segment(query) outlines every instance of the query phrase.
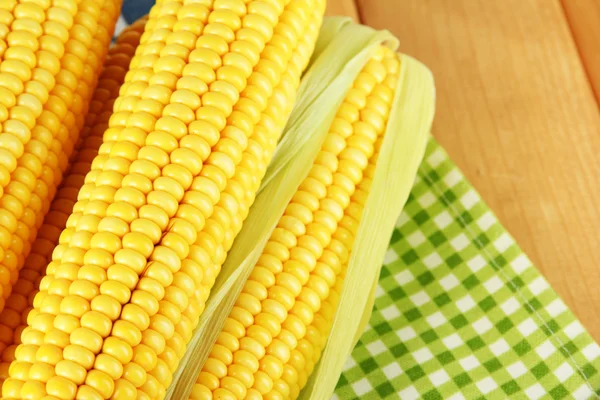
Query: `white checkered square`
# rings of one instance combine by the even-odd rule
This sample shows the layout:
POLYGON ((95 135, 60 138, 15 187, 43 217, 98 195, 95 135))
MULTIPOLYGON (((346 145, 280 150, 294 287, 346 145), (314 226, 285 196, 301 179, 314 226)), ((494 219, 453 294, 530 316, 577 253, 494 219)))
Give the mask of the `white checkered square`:
POLYGON ((497 276, 493 276, 493 277, 486 281, 483 285, 491 295, 495 293, 503 287, 504 285, 501 279, 497 276))
POLYGON ((357 365, 356 361, 351 357, 347 357, 346 361, 343 368, 345 371, 351 369, 357 365))
POLYGON ((489 376, 477 382, 476 385, 480 392, 485 395, 493 391, 498 388, 498 385, 493 378, 489 376))
POLYGON ((447 211, 444 211, 434 218, 434 222, 439 229, 443 229, 445 228, 453 222, 453 219, 447 211))
POLYGON ((399 364, 397 362, 393 362, 382 369, 384 374, 388 380, 391 380, 395 378, 403 373, 403 371, 399 364))
POLYGON ((486 231, 492 226, 496 223, 496 219, 491 212, 488 211, 477 220, 477 224, 482 231, 486 231))
POLYGON ((522 361, 518 361, 508 366, 507 371, 512 378, 514 379, 518 378, 528 372, 528 370, 525 365, 522 361))
POLYGON ((484 258, 480 255, 478 255, 467 261, 467 265, 470 269, 471 271, 475 273, 477 272, 487 265, 487 263, 484 258))
POLYGON ((451 273, 450 273, 439 281, 440 285, 447 291, 448 291, 458 286, 459 282, 455 275, 451 273))
POLYGON ((491 352, 497 357, 498 357, 510 350, 510 346, 508 344, 505 339, 501 338, 489 346, 491 352))
POLYGON ((427 348, 422 348, 412 353, 412 355, 417 362, 421 364, 425 363, 433 358, 433 355, 431 351, 427 348))
POLYGON ((459 359, 459 363, 463 368, 467 372, 472 370, 478 367, 480 364, 479 360, 474 356, 470 355, 466 357, 460 360, 459 359))
POLYGON ((593 398, 594 394, 592 390, 590 389, 589 385, 590 384, 586 382, 580 387, 576 390, 574 391, 572 395, 574 400, 585 400, 593 398))
POLYGON ((554 318, 568 310, 568 309, 564 303, 561 299, 557 298, 547 306, 545 308, 549 315, 554 318))
POLYGON ((465 234, 461 233, 461 234, 454 238, 450 241, 451 246, 458 252, 462 251, 464 249, 468 246, 469 246, 471 242, 470 241, 465 234))
POLYGON ((490 330, 493 326, 493 325, 487 316, 484 316, 472 324, 473 329, 480 335, 481 335, 490 330))
POLYGON ((556 347, 555 346, 550 340, 546 340, 540 345, 535 349, 536 352, 542 360, 545 360, 549 357, 556 351, 556 347))
POLYGON ((373 356, 375 356, 384 352, 387 351, 387 346, 380 340, 378 340, 374 342, 367 345, 366 347, 369 353, 373 356))
POLYGON ((469 295, 467 295, 457 301, 456 304, 457 308, 463 313, 468 311, 473 308, 476 304, 472 297, 469 295))
POLYGON ((407 224, 410 220, 410 218, 405 212, 401 213, 401 214, 396 222, 396 227, 399 228, 400 228, 407 224))
POLYGON ((443 260, 437 252, 434 252, 422 259, 422 261, 426 267, 430 270, 432 270, 438 267, 442 264, 443 260))
POLYGON ((462 181, 462 176, 458 170, 456 169, 451 169, 453 170, 449 171, 443 179, 444 182, 448 188, 452 188, 453 187, 457 184, 462 181))
POLYGON ((443 385, 450 380, 450 376, 448 374, 444 369, 441 369, 437 371, 432 373, 428 376, 430 380, 435 387, 439 387, 443 385))
POLYGON ((515 313, 521 306, 519 302, 515 297, 511 297, 511 298, 507 300, 507 301, 500 305, 501 308, 507 316, 509 316, 515 313))
POLYGON ((539 383, 535 383, 535 384, 531 386, 525 390, 525 394, 527 395, 530 400, 537 400, 541 398, 545 395, 546 395, 546 391, 539 383))
POLYGON ((427 208, 433 204, 437 201, 437 199, 432 192, 426 192, 426 193, 418 198, 417 197, 417 201, 423 208, 427 208))
POLYGON ((409 270, 403 270, 394 276, 394 277, 396 281, 399 285, 404 285, 414 280, 414 276, 412 274, 409 270))
POLYGON ((460 201, 465 209, 469 210, 479 202, 479 197, 475 191, 471 189, 461 197, 460 201))
POLYGON ((411 327, 406 327, 396 332, 397 336, 403 341, 407 341, 412 339, 416 337, 416 333, 414 329, 411 327))
POLYGON ((572 340, 580 335, 586 331, 580 322, 576 320, 570 324, 563 330, 567 337, 572 340))
POLYGON ((584 356, 588 361, 592 361, 596 359, 600 356, 600 347, 595 343, 591 343, 582 350, 582 353, 584 356))
POLYGON ((355 393, 359 396, 361 396, 369 392, 373 389, 371 384, 370 383, 367 378, 364 378, 360 380, 351 385, 355 393))
POLYGON ((425 161, 430 166, 434 169, 438 167, 442 162, 447 159, 447 157, 441 149, 437 149, 428 156, 425 161))
POLYGON ((460 346, 464 343, 462 339, 457 333, 454 333, 442 339, 442 341, 446 347, 450 350, 451 350, 460 346))
POLYGON ((501 253, 505 252, 510 246, 514 243, 512 239, 507 233, 503 233, 501 236, 496 239, 493 243, 495 248, 501 253))
POLYGON ((399 259, 397 252, 391 248, 387 250, 387 251, 384 258, 384 264, 388 265, 394 262, 399 259))
POLYGON ((442 325, 447 322, 447 320, 443 314, 438 311, 433 314, 427 317, 426 319, 428 323, 432 328, 436 328, 442 325))
POLYGON ((425 237, 421 231, 417 231, 407 237, 407 240, 409 244, 413 247, 417 247, 418 246, 426 241, 425 237))
POLYGON ((381 315, 383 316, 386 321, 390 321, 400 316, 401 314, 395 304, 393 304, 388 307, 380 311, 381 315))
POLYGON ((427 293, 426 291, 422 290, 417 293, 411 296, 410 298, 413 303, 417 306, 421 306, 429 302, 431 299, 427 293))
POLYGON ((547 282, 542 276, 539 277, 529 284, 529 288, 534 295, 536 296, 540 294, 549 288, 549 286, 547 282))
POLYGON ((564 361, 555 371, 554 369, 554 374, 561 383, 562 383, 569 379, 575 372, 573 368, 568 361, 564 361))
POLYGON ((400 390, 399 396, 401 400, 416 400, 420 398, 420 397, 419 393, 415 387, 411 385, 407 388, 401 391, 400 390))
POLYGON ((520 274, 522 274, 527 268, 531 267, 531 263, 528 259, 524 254, 521 254, 511 262, 511 265, 515 273, 520 274))
POLYGON ((532 318, 528 318, 517 326, 517 328, 522 335, 526 337, 531 335, 531 334, 539 328, 532 318))

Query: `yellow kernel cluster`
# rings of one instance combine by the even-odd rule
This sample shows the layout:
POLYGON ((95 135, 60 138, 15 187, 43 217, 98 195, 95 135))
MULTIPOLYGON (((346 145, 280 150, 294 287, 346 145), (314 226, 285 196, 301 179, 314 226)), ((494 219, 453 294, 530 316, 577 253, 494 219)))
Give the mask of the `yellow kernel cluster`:
MULTIPOLYGON (((307 327, 305 338, 309 340, 304 351, 299 347, 300 351, 305 358, 304 367, 299 366, 296 370, 299 378, 290 398, 294 399, 305 384, 312 373, 328 340, 332 326, 334 315, 338 305, 345 275, 348 260, 370 189, 374 175, 380 150, 383 140, 383 135, 379 134, 374 146, 374 153, 369 159, 368 164, 364 171, 362 180, 356 185, 356 189, 352 196, 333 238, 339 240, 343 246, 343 252, 348 254, 334 284, 330 289, 329 295, 322 305, 320 310, 314 314, 313 322, 307 327), (312 353, 312 359, 308 358, 312 353)), ((361 119, 369 120, 375 126, 379 126, 379 121, 386 123, 397 85, 400 65, 398 56, 386 48, 380 48, 383 55, 381 62, 387 71, 386 79, 375 86, 361 112, 361 119)), ((367 68, 379 68, 372 63, 367 68)), ((373 61, 378 61, 379 53, 373 61)))
MULTIPOLYGON (((0 376, 3 399, 162 399, 195 329, 220 269, 249 211, 293 105, 301 75, 309 61, 324 12, 325 0, 158 0, 148 16, 124 31, 112 49, 107 51, 121 0, 3 0, 0 5, 0 376)), ((340 106, 313 165, 286 208, 227 319, 189 397, 194 400, 297 399, 320 357, 331 329, 352 248, 373 177, 400 70, 399 58, 390 50, 380 46, 362 70, 340 106)))
MULTIPOLYGON (((54 248, 58 242, 60 234, 65 227, 67 219, 71 213, 80 189, 102 142, 102 137, 112 111, 113 103, 118 96, 119 90, 143 31, 143 21, 139 21, 124 30, 114 46, 110 49, 91 101, 85 124, 68 169, 40 229, 31 251, 19 273, 19 278, 13 287, 13 291, 6 301, 6 306, 0 314, 0 386, 8 376, 9 366, 14 359, 15 349, 21 342, 22 333, 26 335, 31 330, 27 328, 27 316, 33 305, 33 300, 54 248)), ((15 364, 12 369, 18 369, 19 365, 15 364)), ((23 375, 26 371, 21 371, 18 375, 23 375)))
POLYGON ((0 311, 4 308, 6 299, 10 296, 26 257, 29 253, 67 165, 84 122, 92 92, 108 49, 120 5, 118 0, 89 1, 55 0, 3 0, 0 9, 0 271, 0 311))
POLYGON ((227 253, 248 212, 292 106, 301 73, 309 61, 324 10, 324 0, 162 0, 153 7, 115 104, 101 145, 82 186, 34 301, 19 345, 2 390, 4 398, 117 399, 161 399, 186 346, 227 253))
POLYGON ((191 400, 214 399, 295 399, 307 381, 327 340, 341 291, 346 267, 371 183, 379 149, 392 103, 400 66, 397 56, 389 49, 381 47, 360 73, 339 109, 313 166, 286 209, 236 302, 199 376, 191 394, 191 400))

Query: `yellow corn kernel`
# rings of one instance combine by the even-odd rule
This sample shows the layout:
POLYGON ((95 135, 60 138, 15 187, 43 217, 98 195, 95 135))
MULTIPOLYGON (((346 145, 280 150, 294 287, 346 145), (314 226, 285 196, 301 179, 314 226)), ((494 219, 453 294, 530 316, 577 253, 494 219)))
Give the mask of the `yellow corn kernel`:
MULTIPOLYGON (((72 362, 88 370, 83 383, 77 390, 80 398, 127 398, 135 388, 138 397, 161 398, 183 353, 227 253, 251 205, 294 102, 299 79, 310 58, 324 10, 324 0, 301 0, 188 2, 177 0, 159 2, 153 7, 103 137, 103 142, 84 182, 35 299, 27 328, 34 334, 25 336, 19 349, 38 346, 34 338, 57 330, 69 336, 69 344, 58 341, 44 347, 51 362, 55 352, 72 362), (278 34, 284 25, 291 36, 278 34)), ((11 374, 4 387, 20 393, 40 393, 41 384, 49 394, 49 384, 29 375, 27 379, 11 374)), ((35 367, 41 362, 22 351, 16 351, 16 362, 35 367)), ((77 371, 64 378, 74 383, 82 380, 77 371)))
POLYGON ((312 168, 287 207, 236 302, 212 351, 189 397, 196 400, 217 398, 238 399, 296 399, 307 381, 326 343, 333 320, 354 240, 374 170, 391 106, 399 69, 399 58, 390 50, 381 46, 375 53, 359 75, 341 105, 312 168))

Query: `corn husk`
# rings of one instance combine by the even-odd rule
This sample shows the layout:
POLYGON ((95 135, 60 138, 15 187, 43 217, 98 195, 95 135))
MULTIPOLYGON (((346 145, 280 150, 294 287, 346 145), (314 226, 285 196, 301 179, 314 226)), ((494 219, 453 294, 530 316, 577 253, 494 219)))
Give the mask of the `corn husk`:
MULTIPOLYGON (((309 172, 336 112, 348 90, 376 47, 383 44, 395 50, 399 42, 389 33, 354 24, 347 18, 327 18, 324 23, 313 56, 299 88, 298 99, 255 201, 240 233, 237 237, 206 304, 206 308, 166 395, 167 399, 187 399, 228 315, 272 232, 298 187, 309 172)), ((371 209, 365 211, 347 274, 345 285, 332 333, 340 337, 328 342, 323 360, 316 369, 321 376, 311 379, 301 397, 322 400, 331 395, 344 361, 355 343, 357 336, 368 322, 375 295, 375 287, 384 252, 395 220, 405 201, 422 157, 433 111, 433 86, 431 78, 426 69, 413 60, 403 56, 402 64, 401 85, 395 100, 394 115, 390 120, 375 176, 372 193, 366 203, 371 209), (351 329, 341 328, 349 314, 354 318, 351 329), (365 296, 348 296, 347 287, 365 296), (338 351, 343 351, 340 358, 331 355, 338 351), (417 81, 408 82, 408 77, 417 81)))
POLYGON ((425 150, 428 133, 432 122, 435 100, 432 77, 428 70, 414 59, 403 55, 401 59, 401 72, 399 89, 396 94, 393 110, 388 123, 369 196, 366 203, 351 255, 339 304, 330 336, 319 363, 299 397, 302 400, 328 399, 333 392, 344 364, 368 322, 372 309, 380 270, 395 223, 407 199, 425 150))

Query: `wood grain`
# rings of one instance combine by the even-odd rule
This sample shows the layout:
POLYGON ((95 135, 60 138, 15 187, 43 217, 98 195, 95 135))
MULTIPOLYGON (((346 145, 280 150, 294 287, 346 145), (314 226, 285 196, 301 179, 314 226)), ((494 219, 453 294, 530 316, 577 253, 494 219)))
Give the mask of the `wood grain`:
POLYGON ((588 76, 591 85, 595 93, 597 101, 600 105, 600 52, 597 50, 600 43, 600 3, 596 0, 562 0, 562 4, 570 27, 588 76))
POLYGON ((358 10, 355 3, 355 0, 328 0, 326 14, 330 16, 343 15, 352 17, 356 21, 360 21, 358 10))
MULTIPOLYGON (((438 93, 437 113, 433 129, 435 135, 505 226, 595 338, 600 339, 600 258, 600 208, 597 204, 600 196, 600 163, 596 155, 600 150, 600 115, 584 69, 559 0, 358 0, 359 13, 363 23, 393 31, 400 38, 402 51, 424 61, 434 72, 438 93)), ((343 10, 346 5, 337 0, 330 0, 330 10, 343 10)))

